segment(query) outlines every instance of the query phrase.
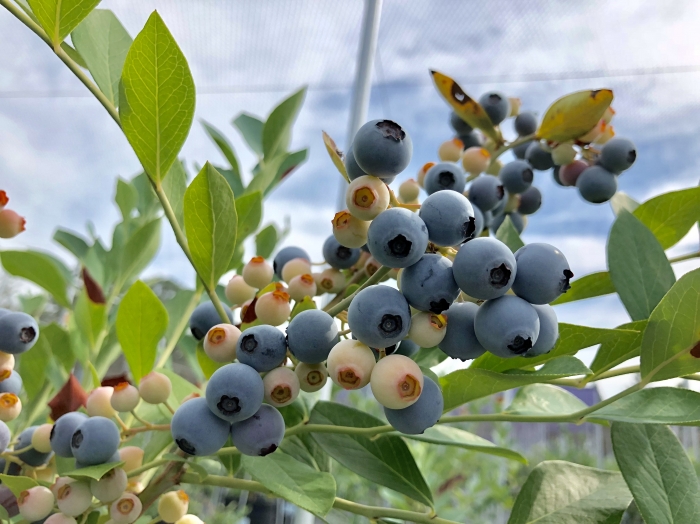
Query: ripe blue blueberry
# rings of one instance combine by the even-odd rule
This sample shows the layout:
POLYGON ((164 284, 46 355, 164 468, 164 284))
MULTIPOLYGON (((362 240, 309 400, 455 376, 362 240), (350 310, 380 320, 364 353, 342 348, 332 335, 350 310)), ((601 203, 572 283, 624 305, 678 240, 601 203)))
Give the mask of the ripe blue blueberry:
POLYGON ((524 160, 527 150, 534 141, 535 140, 529 141, 517 145, 512 148, 512 151, 515 157, 520 160, 524 160))
POLYGON ((554 166, 551 153, 543 149, 538 141, 534 141, 528 148, 525 155, 525 160, 531 165, 533 169, 542 171, 550 169, 554 166))
POLYGON ((335 320, 327 313, 321 310, 312 309, 298 313, 291 321, 287 327, 287 343, 292 354, 300 361, 309 364, 317 364, 325 361, 334 345, 339 342, 339 331, 335 320))
POLYGON ((510 112, 510 104, 508 98, 503 93, 495 91, 491 91, 482 95, 479 99, 479 103, 484 109, 494 125, 498 125, 507 117, 510 112))
POLYGON ((503 242, 491 237, 481 237, 472 240, 461 246, 454 260, 452 268, 455 280, 460 288, 468 295, 476 299, 483 300, 493 299, 505 295, 512 285, 516 277, 516 260, 510 249, 503 242))
POLYGON ((396 354, 405 355, 403 356, 411 357, 415 355, 421 348, 413 341, 408 339, 403 339, 399 344, 395 351, 396 354))
MULTIPOLYGON (((42 453, 33 448, 19 454, 17 456, 21 461, 30 466, 35 467, 41 466, 47 463, 50 459, 52 455, 52 452, 42 453)), ((32 436, 38 427, 39 426, 31 426, 20 433, 15 449, 19 450, 31 447, 32 436)))
POLYGON ((576 185, 583 199, 589 202, 598 204, 608 201, 613 197, 617 190, 618 183, 615 175, 598 164, 585 169, 576 180, 576 185))
POLYGON ((210 410, 218 417, 230 423, 241 421, 251 417, 259 408, 262 404, 264 396, 264 387, 262 379, 257 371, 248 365, 237 363, 231 363, 223 366, 215 371, 210 378, 206 388, 205 397, 210 410))
POLYGON ((439 191, 427 197, 422 204, 418 214, 427 228, 429 241, 439 246, 453 246, 459 244, 472 237, 475 231, 475 225, 474 210, 470 202, 463 194, 452 191, 439 191))
POLYGON ((459 134, 459 138, 462 142, 465 150, 471 147, 481 147, 484 142, 483 138, 481 134, 475 130, 472 130, 471 132, 463 134, 459 134))
POLYGON ((462 194, 464 190, 466 182, 466 177, 461 168, 454 164, 450 163, 437 163, 429 169, 426 173, 423 184, 425 189, 428 194, 432 194, 438 191, 445 190, 452 190, 462 194))
POLYGON ((493 233, 496 234, 498 230, 503 223, 506 217, 510 218, 513 225, 518 233, 522 233, 525 224, 523 217, 520 213, 516 212, 512 212, 510 213, 506 213, 495 216, 490 225, 490 227, 493 233))
POLYGON ((444 313, 447 318, 447 325, 445 335, 441 342, 438 344, 438 348, 450 357, 459 359, 463 361, 476 358, 487 352, 476 337, 474 329, 474 318, 479 308, 476 304, 468 302, 456 302, 444 313))
POLYGON ((352 147, 346 152, 345 156, 344 163, 348 176, 351 181, 355 179, 368 174, 361 169, 357 163, 354 156, 352 147))
POLYGON ((63 415, 56 420, 51 431, 50 438, 51 447, 56 455, 64 458, 73 457, 71 446, 71 439, 74 432, 88 417, 84 413, 78 412, 71 412, 63 415))
POLYGON ((498 178, 490 175, 482 175, 473 180, 469 189, 469 200, 473 205, 477 207, 482 211, 489 211, 494 209, 501 201, 505 195, 504 187, 498 178))
POLYGON ((19 395, 21 391, 23 386, 23 382, 21 376, 14 370, 12 370, 7 379, 0 380, 0 393, 14 393, 15 395, 19 395))
POLYGON ((571 271, 566 257, 555 247, 545 243, 531 243, 519 249, 515 254, 515 258, 518 270, 512 288, 515 294, 533 304, 548 304, 570 288, 570 280, 574 275, 571 271))
POLYGON ((265 456, 276 451, 284 437, 285 429, 285 423, 283 417, 275 407, 263 404, 253 416, 241 422, 234 423, 231 427, 231 436, 233 444, 242 454, 252 456, 265 456))
MULTIPOLYGON (((525 355, 535 344, 539 335, 540 323, 537 311, 526 301, 518 297, 510 295, 506 295, 495 299, 486 301, 478 308, 474 320, 474 329, 477 338, 484 348, 495 355, 503 358, 507 358, 525 355)), ((450 320, 448 316, 448 333, 450 320)))
POLYGON ((189 455, 200 456, 211 455, 223 447, 229 436, 230 424, 213 414, 209 408, 206 399, 201 397, 188 400, 178 407, 171 420, 171 431, 173 439, 180 449, 189 455))
MULTIPOLYGON (((213 303, 209 302, 205 302, 196 307, 191 316, 189 322, 190 330, 195 339, 202 340, 210 329, 214 326, 220 324, 222 320, 213 303)), ((233 317, 231 310, 226 305, 222 305, 232 323, 233 317)))
POLYGON ((420 397, 416 402, 409 406, 402 409, 392 409, 384 407, 384 412, 387 419, 393 428, 402 433, 407 434, 421 434, 427 429, 435 425, 441 416, 444 406, 444 402, 442 394, 437 384, 430 378, 424 375, 424 382, 420 397))
POLYGON ((12 313, 12 311, 4 308, 0 308, 0 317, 1 317, 8 314, 12 313))
POLYGON ((459 294, 459 289, 453 276, 452 263, 449 259, 438 254, 424 254, 418 262, 404 269, 401 276, 401 291, 410 305, 421 311, 428 311, 438 314, 449 308, 459 294))
MULTIPOLYGON (((486 226, 486 220, 485 215, 477 206, 473 206, 474 216, 474 233, 472 234, 472 238, 476 238, 480 236, 486 226)), ((485 213, 491 214, 491 212, 489 211, 485 213)))
POLYGON ((380 285, 373 285, 362 290, 355 296, 348 309, 348 324, 352 332, 360 342, 375 348, 386 348, 399 342, 406 336, 410 328, 411 314, 409 305, 402 293, 391 287, 380 285))
POLYGON ((534 113, 530 112, 520 112, 516 117, 514 121, 514 126, 516 133, 520 136, 524 136, 532 134, 536 132, 538 124, 537 118, 534 113))
POLYGON ((531 349, 522 356, 529 357, 533 357, 548 353, 554 348, 559 337, 558 319, 554 310, 548 303, 541 305, 534 305, 532 306, 537 312, 540 322, 540 329, 537 341, 531 349))
POLYGON ((24 352, 32 348, 38 339, 39 335, 39 328, 37 323, 33 317, 23 312, 12 312, 0 316, 0 351, 16 355, 24 352))
POLYGON ((286 263, 297 258, 301 258, 310 261, 310 258, 307 252, 301 248, 293 246, 287 246, 289 247, 282 248, 276 255, 273 261, 273 269, 278 278, 282 279, 282 271, 286 263))
POLYGON ((505 164, 499 173, 499 177, 505 189, 508 193, 515 194, 521 193, 525 191, 531 186, 534 176, 532 168, 528 162, 520 160, 515 161, 505 164))
POLYGON ((361 252, 360 248, 349 248, 342 245, 337 241, 334 235, 330 235, 323 244, 323 256, 325 261, 332 267, 336 269, 347 269, 351 267, 359 260, 361 252))
POLYGON ((429 238, 428 230, 423 220, 416 214, 406 209, 396 207, 384 211, 372 221, 368 230, 368 246, 371 254, 380 264, 393 268, 404 268, 417 262, 423 254, 428 244, 429 238))
POLYGON ((285 336, 279 329, 269 325, 261 325, 251 327, 244 331, 239 338, 237 345, 236 354, 240 363, 250 366, 259 372, 264 372, 273 369, 283 363, 286 357, 287 346, 285 336))
POLYGON ((458 136, 465 135, 471 133, 473 129, 470 125, 459 116, 456 112, 452 111, 450 114, 450 124, 453 129, 458 136))
POLYGON ((533 214, 541 208, 542 200, 542 193, 534 186, 532 186, 520 195, 520 202, 517 210, 519 214, 526 215, 533 214))
POLYGON ((71 437, 71 450, 74 457, 83 465, 95 465, 108 462, 118 449, 120 442, 120 433, 115 423, 111 420, 104 417, 97 416, 88 418, 80 424, 71 437))
POLYGON ((410 137, 401 126, 390 120, 374 120, 366 123, 358 130, 353 140, 353 152, 355 160, 360 168, 368 174, 382 178, 395 176, 404 170, 410 162, 412 154, 412 142, 410 137))
POLYGON ((636 159, 636 148, 633 142, 627 139, 619 137, 614 137, 604 144, 601 150, 599 161, 601 166, 613 173, 618 174, 632 166, 636 159))

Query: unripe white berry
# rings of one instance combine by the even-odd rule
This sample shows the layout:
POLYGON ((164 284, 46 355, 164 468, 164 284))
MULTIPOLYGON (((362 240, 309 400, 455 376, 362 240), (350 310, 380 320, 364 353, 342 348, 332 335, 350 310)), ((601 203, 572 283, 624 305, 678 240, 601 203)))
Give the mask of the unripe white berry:
POLYGON ((317 286, 312 274, 304 274, 302 275, 298 275, 290 280, 288 291, 291 298, 296 301, 300 301, 307 297, 312 297, 316 295, 317 291, 317 286))
POLYGON ((50 443, 50 435, 53 428, 53 424, 42 424, 36 428, 32 435, 31 442, 32 447, 37 451, 41 453, 48 453, 52 451, 50 443))
POLYGON ((337 293, 344 289, 346 282, 346 277, 340 270, 329 268, 314 276, 319 290, 325 293, 337 293))
POLYGON ((552 156, 553 163, 560 166, 569 164, 575 160, 576 156, 576 151, 573 146, 573 142, 565 142, 554 147, 551 154, 552 156))
POLYGON ((357 248, 361 247, 367 243, 367 234, 370 222, 358 219, 345 209, 344 211, 337 212, 332 220, 333 234, 336 240, 342 245, 349 248, 357 248))
POLYGON ((13 420, 18 417, 22 409, 22 404, 18 396, 12 393, 2 393, 0 396, 0 420, 4 422, 8 422, 13 420))
POLYGON ((399 187, 399 198, 404 202, 412 202, 418 199, 420 195, 420 186, 415 180, 411 178, 403 182, 399 187))
MULTIPOLYGON (((13 354, 8 353, 0 352, 0 373, 5 374, 12 371, 15 366, 15 359, 13 354)), ((9 377, 9 374, 6 375, 9 377)))
POLYGON ((349 185, 346 192, 346 203, 348 210, 352 215, 361 220, 372 220, 382 212, 388 208, 390 197, 389 191, 386 185, 381 179, 368 175, 364 175, 352 181, 349 185))
POLYGON ((309 261, 303 258, 296 258, 285 263, 281 272, 282 280, 288 283, 296 276, 311 273, 311 265, 309 261))
POLYGON ((164 403, 169 397, 172 390, 172 385, 170 379, 165 375, 155 371, 153 371, 142 377, 138 389, 141 397, 146 403, 153 404, 157 404, 164 403))
POLYGON ((114 389, 110 386, 108 387, 99 387, 92 390, 87 397, 86 406, 87 413, 90 417, 99 416, 107 418, 111 418, 116 415, 116 411, 111 405, 111 399, 114 389))
POLYGON ((258 319, 261 323, 275 326, 279 326, 288 320, 291 312, 290 295, 283 291, 275 291, 266 293, 259 297, 255 305, 255 312, 258 319))
POLYGON ((424 187, 424 180, 428 170, 434 166, 436 164, 433 162, 429 162, 425 164, 424 164, 418 172, 417 174, 417 178, 416 179, 418 184, 422 187, 424 187))
POLYGON ((69 479, 66 480, 55 490, 55 494, 58 508, 64 514, 72 517, 76 517, 80 515, 88 509, 92 502, 92 495, 89 485, 85 482, 69 479))
POLYGON ((504 210, 505 213, 509 213, 513 212, 517 210, 520 204, 520 194, 509 194, 508 199, 505 205, 504 210))
POLYGON ((227 299, 232 307, 238 306, 249 300, 251 300, 255 297, 256 289, 248 285, 241 275, 234 275, 225 288, 225 294, 227 299))
POLYGON ((77 520, 72 517, 65 515, 61 513, 55 513, 47 518, 44 522, 44 524, 77 524, 77 520))
POLYGON ((28 522, 35 522, 46 518, 52 511, 54 504, 54 496, 50 489, 43 486, 35 486, 21 492, 17 500, 20 515, 28 522))
POLYGON ((158 503, 158 514, 161 520, 162 520, 168 524, 172 524, 183 518, 187 514, 189 502, 189 498, 185 492, 181 490, 166 493, 161 496, 158 503))
POLYGON ((462 165, 464 170, 472 175, 478 175, 486 170, 490 161, 491 156, 489 152, 486 148, 476 146, 466 149, 462 154, 462 165))
POLYGON ((431 348, 437 346, 444 338, 446 333, 447 319, 444 315, 440 315, 430 312, 418 312, 412 316, 411 324, 407 338, 411 340, 421 347, 426 348, 431 348))
POLYGON ((107 473, 99 480, 91 479, 90 484, 90 488, 93 496, 101 502, 106 503, 116 500, 126 489, 128 480, 126 472, 121 468, 115 468, 107 473))
POLYGON ((232 362, 236 356, 236 345, 242 332, 235 326, 231 324, 219 324, 210 329, 204 338, 203 345, 204 352, 215 362, 224 363, 232 362))
POLYGON ((254 288, 261 289, 271 283, 273 278, 274 272, 272 265, 267 262, 263 257, 256 256, 251 259, 244 267, 241 274, 246 284, 254 288))
POLYGON ((381 265, 377 260, 372 257, 370 257, 366 262, 364 266, 364 269, 367 275, 368 276, 372 276, 381 266, 381 265))
POLYGON ((362 388, 369 383, 372 371, 375 365, 375 358, 373 352, 368 346, 357 340, 350 339, 340 341, 331 350, 327 360, 327 368, 330 379, 339 386, 345 389, 349 390, 362 388))
POLYGON ((410 358, 403 355, 393 354, 382 359, 373 367, 370 384, 375 399, 384 406, 391 409, 400 409, 408 407, 417 401, 422 391, 424 378, 419 366, 410 358))
POLYGON ((130 524, 136 521, 140 515, 142 510, 142 504, 139 498, 135 495, 131 493, 123 493, 122 496, 113 502, 110 508, 110 518, 117 524, 130 524))
POLYGON ((190 515, 186 515, 177 521, 175 524, 204 524, 204 522, 198 517, 194 515, 188 514, 190 515))
POLYGON ((119 454, 120 462, 126 462, 122 467, 127 473, 143 466, 144 450, 135 446, 126 446, 119 449, 119 454))
POLYGON ((298 397, 300 389, 300 383, 298 377, 292 369, 285 367, 278 367, 267 373, 263 379, 265 401, 275 407, 283 407, 292 403, 298 397))
POLYGON ((309 364, 301 362, 296 365, 295 371, 302 391, 309 392, 314 392, 319 390, 326 384, 328 376, 328 372, 325 365, 323 363, 317 364, 309 364))
POLYGON ((520 98, 512 97, 508 97, 509 105, 510 103, 510 108, 509 117, 514 117, 518 116, 522 103, 520 98))
POLYGON ((122 382, 114 386, 114 390, 110 401, 112 408, 118 412, 124 413, 129 412, 136 408, 140 400, 140 395, 137 388, 127 382, 122 382))
POLYGON ((459 162, 464 146, 463 142, 459 138, 454 138, 446 141, 439 146, 438 156, 442 162, 459 162))

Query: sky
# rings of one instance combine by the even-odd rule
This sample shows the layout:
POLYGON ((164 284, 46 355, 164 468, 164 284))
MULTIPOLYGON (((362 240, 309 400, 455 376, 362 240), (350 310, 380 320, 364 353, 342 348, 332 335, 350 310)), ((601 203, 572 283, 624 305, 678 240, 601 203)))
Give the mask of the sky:
MULTIPOLYGON (((451 136, 448 107, 432 86, 428 71, 434 68, 455 78, 474 97, 494 88, 522 100, 523 108, 542 115, 551 101, 574 90, 605 87, 615 90, 615 131, 637 143, 638 162, 619 178, 620 189, 640 201, 666 191, 698 184, 700 119, 700 46, 696 46, 700 3, 690 0, 672 2, 583 0, 573 5, 563 0, 419 1, 385 0, 383 6, 368 118, 392 118, 410 133, 414 146, 413 161, 393 186, 414 175, 425 162, 436 160, 437 147, 451 136)), ((212 0, 104 0, 99 7, 113 10, 133 37, 156 7, 188 59, 198 92, 195 120, 181 155, 190 168, 207 160, 223 164, 223 158, 205 134, 198 120, 204 119, 221 129, 231 140, 244 170, 249 171, 256 161, 230 123, 241 110, 265 117, 279 100, 306 84, 309 89, 293 135, 293 148, 309 147, 309 160, 273 192, 266 205, 264 222, 291 220, 292 233, 285 243, 303 246, 316 261, 321 259, 321 244, 328 235, 341 180, 324 150, 320 130, 326 130, 342 148, 347 142, 347 129, 363 2, 212 0)), ((119 214, 112 202, 117 177, 129 178, 139 172, 138 162, 116 125, 82 85, 35 35, 6 12, 0 9, 0 187, 9 192, 12 207, 27 218, 27 231, 1 247, 46 249, 70 261, 50 237, 58 226, 84 233, 87 220, 107 240, 119 214)), ((523 237, 526 242, 546 241, 562 249, 577 277, 606 268, 605 239, 615 217, 609 206, 584 203, 575 190, 556 187, 549 173, 539 172, 534 183, 543 193, 543 208, 532 217, 523 237)), ((605 297, 556 307, 561 321, 609 328, 629 320, 616 297, 605 297)), ((147 274, 165 276, 190 286, 194 275, 169 231, 165 230, 162 246, 147 274)), ((669 252, 672 257, 698 249, 697 229, 669 252)), ((678 275, 699 265, 693 261, 675 265, 678 275)), ((513 138, 512 122, 505 122, 504 133, 513 138)))

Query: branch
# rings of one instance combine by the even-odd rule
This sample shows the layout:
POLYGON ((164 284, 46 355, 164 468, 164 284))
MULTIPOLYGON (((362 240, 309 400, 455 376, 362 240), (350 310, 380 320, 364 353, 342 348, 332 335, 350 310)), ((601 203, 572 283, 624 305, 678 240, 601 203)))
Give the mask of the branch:
POLYGON ((189 324, 190 317, 193 311, 199 303, 203 291, 202 287, 198 285, 191 299, 176 326, 168 343, 154 368, 155 369, 162 368, 167 362, 178 343, 183 333, 189 324))
POLYGON ((524 143, 537 139, 536 134, 533 134, 520 137, 506 145, 504 145, 499 148, 491 155, 491 159, 489 165, 490 168, 502 154, 515 147, 524 143))
POLYGON ((333 307, 326 311, 330 316, 336 316, 347 308, 358 293, 363 289, 378 282, 387 274, 391 271, 390 267, 382 266, 370 277, 354 292, 349 296, 341 301, 333 307))

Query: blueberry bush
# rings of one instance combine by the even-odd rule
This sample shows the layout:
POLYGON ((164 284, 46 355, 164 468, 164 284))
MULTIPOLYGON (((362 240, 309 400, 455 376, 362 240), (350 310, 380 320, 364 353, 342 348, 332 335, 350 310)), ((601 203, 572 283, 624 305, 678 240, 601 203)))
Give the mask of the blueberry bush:
MULTIPOLYGON (((96 0, 0 0, 4 9, 40 37, 93 94, 124 133, 144 170, 132 180, 117 180, 115 202, 122 215, 109 244, 60 229, 53 238, 76 259, 72 268, 45 252, 0 250, 3 270, 43 289, 39 295, 21 298, 21 311, 0 310, 0 518, 14 522, 78 523, 200 523, 202 501, 188 496, 213 487, 280 498, 332 522, 341 511, 377 522, 449 523, 463 520, 467 508, 435 502, 449 487, 434 459, 436 450, 463 449, 503 461, 528 462, 522 454, 463 429, 466 422, 597 424, 609 428, 616 464, 605 470, 557 459, 538 463, 518 489, 508 522, 617 523, 642 518, 648 523, 695 522, 700 515, 700 486, 693 466, 669 425, 698 425, 700 394, 688 389, 646 386, 670 378, 700 379, 700 269, 676 277, 672 263, 700 256, 698 251, 670 260, 664 252, 679 242, 700 219, 700 188, 688 188, 638 203, 617 191, 617 178, 637 160, 633 142, 613 135, 612 90, 581 91, 559 98, 539 117, 521 110, 519 101, 494 90, 472 100, 451 77, 431 71, 438 92, 451 108, 450 122, 456 137, 440 145, 437 163, 429 162, 394 191, 389 185, 409 164, 414 150, 409 132, 396 122, 379 119, 362 125, 345 155, 322 133, 330 159, 347 183, 346 208, 332 217, 333 234, 322 244, 323 262, 313 262, 304 247, 278 247, 286 234, 273 224, 261 225, 264 198, 306 158, 307 151, 289 151, 292 127, 304 97, 304 89, 288 97, 263 120, 243 112, 233 122, 259 160, 250 177, 243 174, 227 137, 205 121, 202 125, 228 163, 220 167, 206 161, 192 181, 178 156, 194 121, 195 87, 186 60, 157 11, 133 40, 111 11, 95 9, 96 0), (543 202, 534 182, 536 171, 550 171, 559 185, 575 187, 583 199, 595 204, 610 201, 616 215, 607 246, 608 271, 575 277, 564 253, 548 243, 523 244, 520 234, 543 202), (559 323, 553 306, 616 292, 632 320, 614 329, 559 323), (164 218, 198 277, 190 290, 163 279, 139 280, 158 250, 164 218), (621 375, 639 377, 629 388, 592 406, 563 389, 621 375), (391 504, 364 505, 372 495, 346 480, 354 475, 379 487, 391 504), (511 404, 484 411, 484 399, 517 388, 511 404), (471 363, 439 377, 433 369, 448 358, 471 363), (500 128, 511 116, 518 138, 506 142, 500 128), (577 351, 599 347, 590 367, 576 357, 577 351), (245 253, 244 240, 254 237, 255 256, 245 253), (503 165, 500 157, 509 150, 517 159, 503 165), (332 389, 331 400, 321 400, 318 392, 332 389)), ((29 226, 0 191, 0 238, 16 236, 29 226)), ((475 473, 493 483, 500 482, 480 458, 473 460, 475 473)))

